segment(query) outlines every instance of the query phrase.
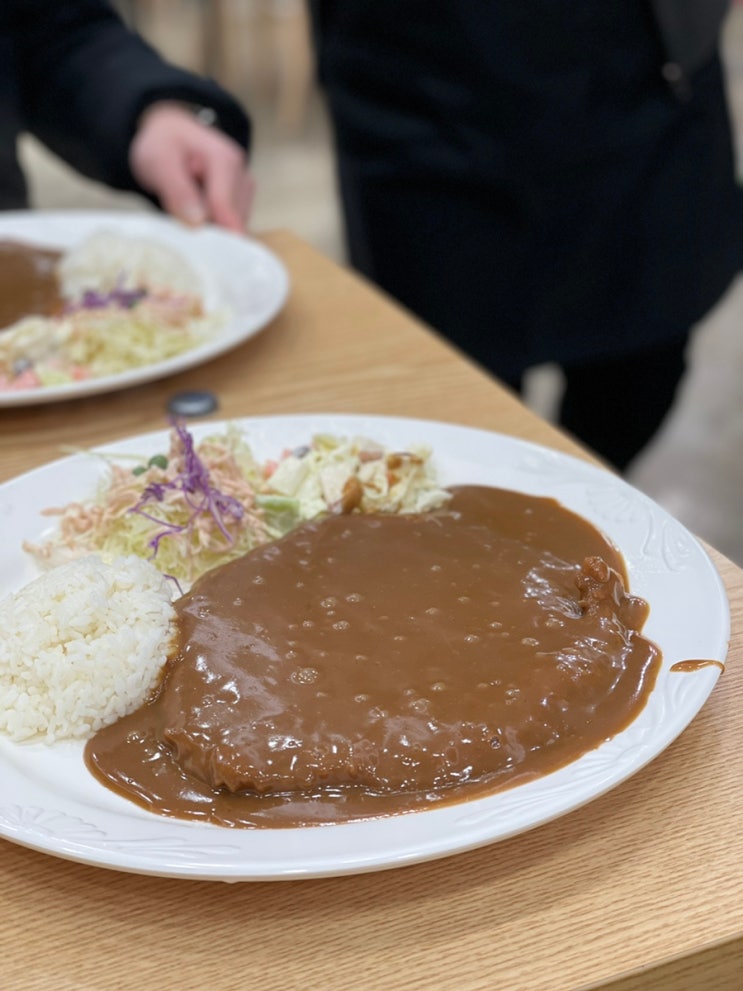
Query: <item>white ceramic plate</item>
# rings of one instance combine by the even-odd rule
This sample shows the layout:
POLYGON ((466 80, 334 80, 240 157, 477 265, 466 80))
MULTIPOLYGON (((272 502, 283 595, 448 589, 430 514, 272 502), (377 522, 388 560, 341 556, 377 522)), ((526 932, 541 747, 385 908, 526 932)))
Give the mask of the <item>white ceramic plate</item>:
POLYGON ((0 393, 0 407, 37 405, 119 390, 175 374, 204 363, 239 345, 262 330, 281 309, 288 295, 289 279, 285 267, 273 253, 255 241, 214 227, 191 229, 160 215, 97 212, 41 212, 29 211, 0 213, 0 238, 21 240, 43 246, 65 250, 77 245, 97 230, 111 230, 124 235, 159 241, 180 253, 199 275, 206 311, 220 315, 208 340, 177 356, 126 372, 60 385, 0 393))
MULTIPOLYGON (((648 600, 652 609, 644 632, 663 649, 663 666, 649 701, 634 723, 606 744, 553 774, 501 793, 456 805, 378 820, 294 829, 241 830, 174 820, 150 814, 99 785, 84 769, 81 745, 15 745, 0 739, 0 835, 7 839, 55 855, 95 865, 148 874, 233 881, 316 877, 378 870, 446 856, 500 840, 549 821, 601 795, 642 768, 668 746, 694 718, 716 683, 720 668, 712 664, 688 674, 671 671, 674 662, 689 659, 725 660, 729 629, 729 611, 724 587, 709 557, 689 532, 655 503, 613 475, 565 455, 498 434, 426 421, 332 415, 312 415, 238 420, 258 456, 265 457, 306 442, 316 432, 366 436, 399 448, 424 443, 431 446, 441 482, 491 484, 556 498, 595 524, 617 544, 626 558, 632 591, 648 600)), ((23 538, 38 538, 49 526, 39 513, 44 507, 90 496, 104 466, 100 459, 80 454, 47 465, 0 486, 0 595, 16 590, 37 572, 19 545, 23 538)), ((167 431, 106 446, 106 452, 154 454, 166 448, 167 431)), ((224 427, 213 422, 190 427, 196 438, 224 427)))

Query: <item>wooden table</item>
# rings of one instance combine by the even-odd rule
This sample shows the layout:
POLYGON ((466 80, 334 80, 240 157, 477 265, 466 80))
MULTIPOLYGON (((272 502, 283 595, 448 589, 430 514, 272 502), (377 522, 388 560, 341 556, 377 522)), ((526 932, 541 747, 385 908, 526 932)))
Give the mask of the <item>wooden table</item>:
MULTIPOLYGON (((727 669, 698 718, 665 753, 627 783, 578 811, 514 839, 436 862, 354 877, 238 885, 145 877, 81 866, 0 841, 0 987, 6 991, 112 991, 116 989, 311 991, 394 989, 398 991, 560 991, 601 988, 616 991, 738 991, 743 985, 743 748, 740 711, 743 694, 743 571, 713 552, 730 594, 733 632, 727 669)), ((284 311, 266 331, 222 359, 169 380, 93 399, 0 412, 0 480, 57 457, 63 444, 89 445, 164 427, 166 399, 180 389, 208 387, 220 396, 219 416, 326 411, 418 416, 497 430, 580 454, 576 446, 398 308, 288 233, 264 237, 290 268, 294 288, 284 311)))

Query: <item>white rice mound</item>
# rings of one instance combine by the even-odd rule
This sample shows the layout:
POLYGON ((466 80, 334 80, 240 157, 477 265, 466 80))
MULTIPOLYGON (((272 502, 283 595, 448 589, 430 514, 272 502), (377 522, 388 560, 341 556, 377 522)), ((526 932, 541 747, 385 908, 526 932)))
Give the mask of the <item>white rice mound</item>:
POLYGON ((108 565, 94 554, 52 568, 0 603, 0 731, 16 742, 38 740, 48 743, 66 739, 83 739, 140 706, 156 686, 163 666, 173 646, 175 630, 171 583, 149 562, 134 556, 120 557, 108 565))
POLYGON ((144 288, 151 291, 164 290, 190 295, 199 295, 202 291, 199 276, 181 253, 162 242, 142 237, 127 236, 111 230, 102 229, 93 233, 81 243, 64 254, 58 265, 57 271, 63 296, 68 299, 76 300, 89 290, 105 293, 117 288, 128 289, 144 288))

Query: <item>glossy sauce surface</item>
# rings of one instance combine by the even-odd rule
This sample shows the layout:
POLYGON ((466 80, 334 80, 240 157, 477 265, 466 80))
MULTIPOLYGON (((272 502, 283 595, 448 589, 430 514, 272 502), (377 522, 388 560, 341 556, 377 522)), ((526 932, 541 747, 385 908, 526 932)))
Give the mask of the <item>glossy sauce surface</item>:
POLYGON ((643 707, 660 667, 660 652, 639 633, 647 615, 647 603, 624 593, 624 565, 618 551, 589 524, 553 501, 485 487, 460 487, 445 510, 417 516, 337 516, 304 525, 284 538, 206 575, 177 604, 180 647, 155 698, 129 716, 99 732, 86 746, 87 766, 106 785, 157 813, 239 826, 289 826, 388 815, 487 794, 563 767, 627 726, 643 707))
POLYGON ((0 240, 0 331, 27 316, 51 316, 60 312, 64 304, 59 292, 56 268, 62 252, 10 240, 0 240))

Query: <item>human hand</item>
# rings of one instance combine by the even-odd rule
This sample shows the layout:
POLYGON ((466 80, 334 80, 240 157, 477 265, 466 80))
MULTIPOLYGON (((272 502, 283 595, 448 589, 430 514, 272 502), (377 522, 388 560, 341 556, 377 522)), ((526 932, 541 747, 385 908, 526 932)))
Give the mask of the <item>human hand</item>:
POLYGON ((157 197, 164 210, 189 225, 197 225, 209 221, 233 231, 244 233, 252 204, 255 182, 248 169, 245 152, 236 142, 217 129, 206 126, 192 115, 187 109, 175 102, 161 101, 153 104, 143 114, 129 151, 129 162, 132 173, 143 189, 157 197))

